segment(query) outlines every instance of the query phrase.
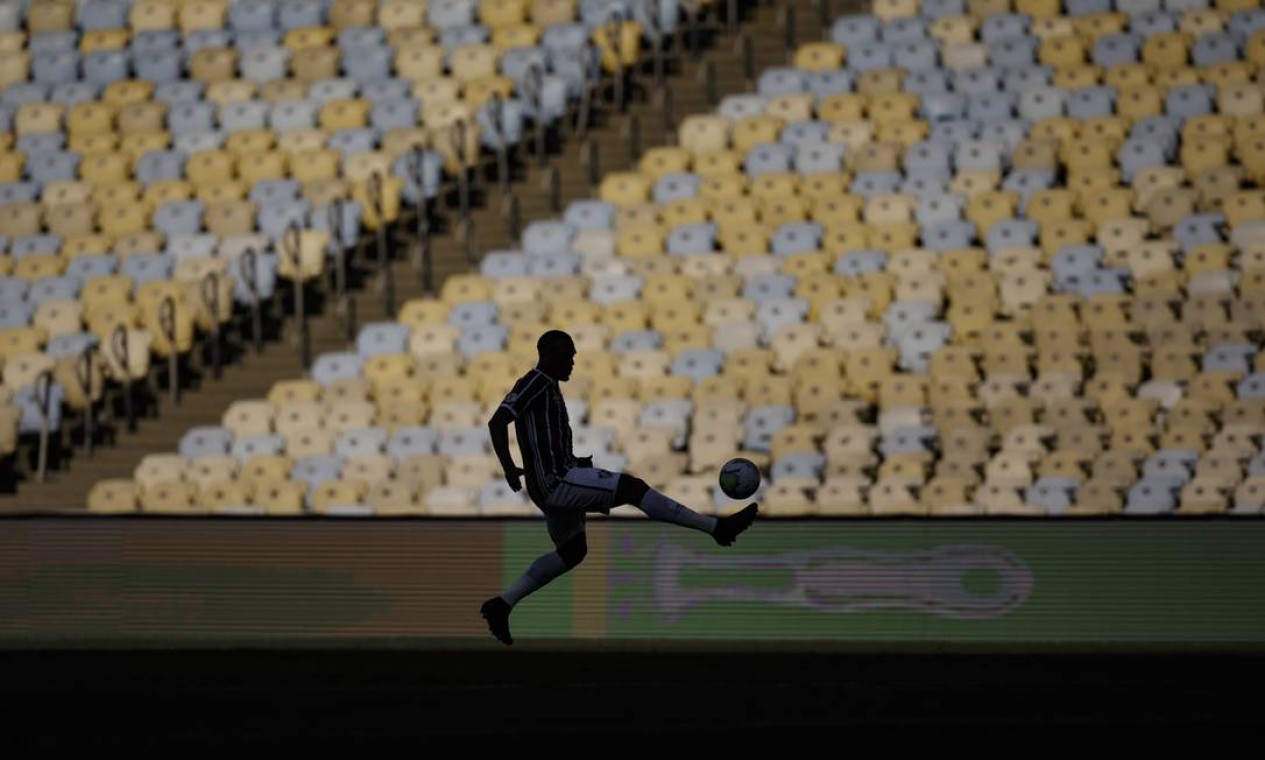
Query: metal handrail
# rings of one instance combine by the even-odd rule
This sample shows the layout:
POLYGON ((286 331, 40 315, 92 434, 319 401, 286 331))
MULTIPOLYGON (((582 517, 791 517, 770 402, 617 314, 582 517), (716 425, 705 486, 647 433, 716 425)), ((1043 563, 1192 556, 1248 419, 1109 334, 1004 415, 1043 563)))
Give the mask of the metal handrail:
POLYGON ((130 350, 128 333, 125 325, 117 325, 111 335, 111 343, 110 347, 115 359, 123 368, 124 404, 128 432, 136 432, 137 424, 130 368, 130 350))
POLYGON ((334 283, 336 302, 336 312, 342 319, 348 340, 354 339, 357 326, 357 319, 355 301, 351 296, 348 289, 348 269, 347 252, 344 240, 347 226, 346 217, 347 201, 337 197, 326 208, 334 262, 334 283))
POLYGON ((168 294, 159 304, 159 325, 169 344, 168 359, 168 372, 169 388, 172 404, 178 406, 180 403, 179 360, 177 348, 178 332, 176 322, 176 304, 174 298, 168 294))
POLYGON ((250 298, 252 337, 253 346, 256 353, 261 353, 263 349, 262 342, 262 302, 258 286, 258 262, 259 254, 252 248, 247 248, 240 256, 241 262, 239 268, 243 283, 250 298))
POLYGON ((425 193, 425 165, 426 151, 418 145, 408 155, 406 166, 418 189, 418 198, 416 212, 417 253, 413 262, 414 268, 420 275, 423 291, 428 295, 434 293, 433 274, 433 254, 431 237, 433 222, 431 215, 431 204, 425 193))
POLYGON ((47 480, 48 453, 51 430, 51 410, 53 376, 50 371, 44 370, 36 378, 34 383, 35 401, 40 414, 40 426, 37 461, 37 479, 42 482, 47 480))
POLYGON ((522 87, 525 98, 532 107, 535 114, 534 125, 534 147, 538 165, 544 167, 547 163, 547 123, 544 111, 544 69, 533 61, 526 71, 523 80, 522 87))
POLYGON ((395 317, 395 289, 394 276, 390 262, 385 215, 385 181, 381 173, 375 172, 369 177, 367 185, 369 200, 373 207, 378 222, 375 236, 379 277, 378 286, 383 294, 385 318, 389 320, 395 317))
POLYGON ((220 311, 220 278, 217 272, 208 272, 201 282, 201 295, 204 305, 211 315, 213 377, 218 380, 222 377, 222 367, 223 361, 222 350, 221 331, 219 315, 220 311))
POLYGON ((294 286, 294 300, 296 319, 296 331, 295 340, 298 345, 301 365, 306 369, 310 367, 311 361, 310 339, 305 309, 305 281, 302 275, 302 265, 300 247, 301 230, 297 221, 293 221, 286 229, 282 239, 282 255, 289 256, 296 274, 294 286))
POLYGON ((613 96, 615 106, 621 113, 626 110, 625 75, 625 69, 623 61, 622 34, 623 14, 615 9, 608 17, 602 28, 602 32, 613 53, 615 68, 613 96))
POLYGON ((84 391, 86 401, 83 412, 84 446, 85 454, 90 457, 93 452, 94 392, 93 381, 93 371, 94 363, 97 359, 97 345, 89 344, 80 353, 76 359, 75 369, 77 378, 84 391))
POLYGON ((449 126, 446 135, 459 165, 457 180, 459 191, 459 211, 461 219, 468 219, 471 212, 469 165, 469 157, 466 150, 469 126, 464 119, 459 119, 449 126))

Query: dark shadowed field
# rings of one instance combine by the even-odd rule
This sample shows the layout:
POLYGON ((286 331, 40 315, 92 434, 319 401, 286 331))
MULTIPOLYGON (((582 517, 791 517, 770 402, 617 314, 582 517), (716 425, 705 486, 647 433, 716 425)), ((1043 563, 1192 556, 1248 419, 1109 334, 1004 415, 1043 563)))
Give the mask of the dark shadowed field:
MULTIPOLYGON (((405 750, 448 738, 519 737, 546 745, 576 737, 653 740, 693 735, 732 742, 851 740, 924 747, 946 739, 966 743, 1053 738, 1084 729, 1117 728, 1133 736, 1159 736, 1176 729, 1200 734, 1260 724, 1259 689, 1265 658, 1222 653, 1166 655, 1085 654, 869 653, 734 647, 708 651, 621 651, 592 643, 570 650, 533 642, 510 650, 465 646, 439 650, 50 651, 1 653, 7 741, 20 750, 160 748, 165 749, 405 750)), ((617 744, 570 746, 600 749, 604 756, 617 744)))

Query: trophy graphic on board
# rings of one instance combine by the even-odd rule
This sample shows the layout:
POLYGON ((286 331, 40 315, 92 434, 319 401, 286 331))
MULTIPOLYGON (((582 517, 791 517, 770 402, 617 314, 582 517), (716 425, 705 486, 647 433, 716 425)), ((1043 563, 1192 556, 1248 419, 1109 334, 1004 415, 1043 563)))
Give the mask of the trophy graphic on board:
POLYGON ((653 552, 653 574, 649 601, 653 609, 673 621, 692 609, 711 602, 748 602, 773 604, 831 613, 857 613, 900 610, 913 611, 955 620, 982 620, 1005 616, 1019 608, 1031 594, 1035 578, 1025 562, 1006 548, 984 545, 945 545, 926 550, 907 551, 867 550, 844 546, 769 554, 719 555, 660 540, 653 552))

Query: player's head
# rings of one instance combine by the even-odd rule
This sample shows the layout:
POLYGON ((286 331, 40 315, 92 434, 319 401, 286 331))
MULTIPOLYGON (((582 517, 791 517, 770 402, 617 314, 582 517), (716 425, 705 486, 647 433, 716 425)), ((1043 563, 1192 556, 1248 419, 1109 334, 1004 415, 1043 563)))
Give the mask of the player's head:
POLYGON ((538 356, 538 366, 543 372, 560 381, 567 381, 570 377, 574 367, 576 351, 575 345, 571 337, 566 332, 559 330, 550 330, 541 335, 537 342, 538 356))

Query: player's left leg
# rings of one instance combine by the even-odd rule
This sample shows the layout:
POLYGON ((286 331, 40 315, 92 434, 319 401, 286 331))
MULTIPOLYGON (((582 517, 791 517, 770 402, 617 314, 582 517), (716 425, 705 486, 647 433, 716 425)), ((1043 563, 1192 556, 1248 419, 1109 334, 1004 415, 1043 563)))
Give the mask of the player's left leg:
POLYGON ((642 480, 628 473, 621 473, 615 491, 615 504, 636 506, 652 519, 693 528, 709 534, 722 546, 731 545, 738 534, 749 528, 759 509, 754 503, 729 517, 717 518, 700 514, 654 489, 642 480))
POLYGON ((620 480, 615 489, 615 505, 631 505, 644 512, 646 517, 703 531, 722 546, 729 546, 739 534, 749 528, 759 510, 753 503, 726 517, 713 517, 695 512, 682 503, 657 491, 640 478, 628 473, 620 473, 620 480))
POLYGON ((615 504, 635 506, 640 509, 651 519, 689 527, 710 534, 714 531, 717 521, 714 517, 698 513, 650 487, 646 482, 635 476, 628 473, 621 473, 615 491, 615 504))

